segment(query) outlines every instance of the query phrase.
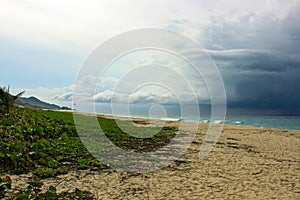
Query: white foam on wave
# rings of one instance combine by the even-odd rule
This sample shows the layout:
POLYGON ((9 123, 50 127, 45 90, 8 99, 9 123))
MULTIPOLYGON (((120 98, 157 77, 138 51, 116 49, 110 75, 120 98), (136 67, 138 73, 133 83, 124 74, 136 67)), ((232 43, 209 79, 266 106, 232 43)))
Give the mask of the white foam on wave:
POLYGON ((220 124, 224 122, 223 120, 214 120, 213 123, 216 124, 220 124))
POLYGON ((166 121, 179 121, 182 119, 178 118, 162 118, 159 120, 166 121))
POLYGON ((233 123, 238 124, 242 124, 244 122, 240 121, 236 121, 233 123))

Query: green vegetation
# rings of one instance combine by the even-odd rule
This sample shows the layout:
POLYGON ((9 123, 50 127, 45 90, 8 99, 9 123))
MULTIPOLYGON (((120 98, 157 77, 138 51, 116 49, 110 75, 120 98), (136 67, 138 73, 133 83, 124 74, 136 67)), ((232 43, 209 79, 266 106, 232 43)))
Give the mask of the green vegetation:
POLYGON ((220 145, 224 145, 226 143, 222 142, 216 142, 216 144, 220 145))
MULTIPOLYGON (((60 166, 61 162, 66 161, 72 161, 81 157, 91 157, 78 138, 73 122, 67 121, 66 122, 59 118, 54 118, 47 115, 48 111, 34 110, 28 109, 14 108, 13 112, 7 113, 0 116, 0 138, 1 142, 0 149, 0 173, 17 173, 15 174, 25 173, 40 167, 45 167, 56 168, 60 166)), ((69 113, 64 113, 67 115, 73 115, 69 113)))
POLYGON ((53 177, 55 176, 55 172, 52 168, 42 167, 40 168, 35 169, 34 174, 41 178, 46 178, 53 177))
POLYGON ((9 87, 7 88, 3 87, 0 87, 0 114, 8 113, 13 106, 18 97, 19 97, 26 91, 24 91, 20 93, 15 96, 14 96, 9 93, 9 87))
MULTIPOLYGON (((93 169, 100 169, 108 167, 103 165, 91 155, 82 143, 75 128, 72 113, 40 110, 14 107, 17 98, 23 94, 22 92, 15 96, 9 95, 9 88, 0 88, 0 198, 15 199, 82 199, 87 198, 91 199, 88 192, 82 192, 76 188, 74 192, 68 193, 57 194, 57 189, 52 186, 42 192, 42 179, 56 176, 60 174, 66 174, 70 170, 93 169), (32 172, 34 181, 28 182, 28 187, 16 189, 11 188, 11 180, 9 174, 19 174, 32 172)), ((139 152, 145 152, 155 150, 167 144, 175 135, 177 129, 174 127, 153 128, 139 127, 132 126, 131 122, 121 121, 116 121, 112 119, 98 118, 98 121, 106 136, 116 145, 124 149, 139 152), (142 138, 135 137, 122 131, 117 125, 121 123, 127 130, 137 132, 150 137, 142 138)), ((90 144, 95 146, 95 153, 99 152, 99 147, 105 148, 106 144, 99 144, 91 138, 90 144)), ((84 136, 90 136, 97 134, 97 129, 93 129, 88 123, 87 127, 92 130, 84 136)), ((131 163, 130 159, 125 162, 131 163)))
POLYGON ((5 195, 6 190, 12 189, 11 188, 11 181, 9 176, 4 176, 6 177, 0 177, 0 198, 3 198, 5 195))
MULTIPOLYGON (((57 188, 53 186, 49 186, 46 192, 42 193, 42 189, 41 189, 44 184, 38 180, 34 180, 26 183, 29 185, 25 188, 21 189, 20 190, 14 197, 10 197, 9 199, 23 200, 32 199, 49 199, 53 200, 60 199, 91 199, 91 195, 87 192, 83 192, 77 188, 73 191, 75 192, 67 193, 63 193, 57 194, 57 188)), ((3 198, 5 197, 5 191, 1 186, 1 182, 7 188, 5 189, 10 189, 11 187, 11 183, 5 180, 0 177, 0 197, 3 198)))
POLYGON ((136 127, 132 126, 130 121, 118 121, 118 123, 122 123, 122 126, 127 126, 126 130, 134 129, 134 132, 143 131, 143 134, 147 134, 147 132, 151 133, 152 132, 158 132, 153 137, 145 138, 141 138, 135 137, 124 132, 119 128, 114 120, 102 118, 98 118, 99 123, 104 132, 109 139, 116 145, 124 149, 131 150, 138 152, 143 152, 152 151, 160 148, 164 146, 169 143, 171 139, 175 136, 177 128, 175 127, 163 127, 160 131, 160 128, 154 128, 136 127))
MULTIPOLYGON (((72 113, 40 110, 24 108, 10 107, 9 111, 0 115, 0 175, 19 174, 33 172, 33 178, 41 180, 50 177, 54 177, 60 174, 64 174, 71 170, 92 169, 98 168, 99 170, 108 167, 103 165, 90 154, 82 143, 76 131, 72 113)), ((175 136, 176 127, 163 127, 157 134, 150 138, 137 138, 123 132, 112 119, 98 118, 100 124, 108 138, 114 143, 120 147, 140 152, 150 151, 159 148, 169 142, 171 138, 175 136)), ((17 199, 35 199, 39 197, 42 199, 57 199, 55 195, 59 196, 52 187, 45 193, 36 193, 40 188, 29 183, 29 186, 25 189, 20 189, 17 199)), ((0 198, 4 196, 6 191, 10 188, 10 182, 3 178, 0 182, 0 198)), ((81 191, 77 190, 72 194, 68 194, 71 199, 77 198, 81 191)), ((140 131, 145 131, 152 129, 143 127, 140 131)))
POLYGON ((238 139, 230 137, 228 137, 227 140, 236 140, 237 142, 238 139))

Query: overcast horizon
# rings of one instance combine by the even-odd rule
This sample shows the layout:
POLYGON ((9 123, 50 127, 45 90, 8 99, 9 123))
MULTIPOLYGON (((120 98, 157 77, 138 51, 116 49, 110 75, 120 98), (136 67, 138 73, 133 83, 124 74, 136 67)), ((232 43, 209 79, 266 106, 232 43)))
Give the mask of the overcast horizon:
MULTIPOLYGON (((0 13, 0 64, 2 71, 0 75, 0 87, 6 87, 10 85, 11 92, 15 94, 25 89, 25 97, 34 96, 44 101, 71 107, 72 101, 72 94, 79 70, 92 51, 104 42, 115 36, 125 32, 143 28, 156 28, 174 31, 184 35, 198 43, 202 46, 215 63, 223 79, 228 105, 235 108, 266 109, 275 109, 286 115, 300 115, 300 93, 298 88, 300 84, 300 28, 299 24, 300 12, 300 0, 285 1, 281 0, 249 1, 228 0, 218 1, 186 1, 182 2, 168 1, 98 1, 94 0, 83 3, 79 1, 20 1, 16 0, 8 1, 1 0, 0 13)), ((164 52, 150 51, 132 53, 126 57, 119 59, 102 80, 103 87, 97 89, 89 97, 98 102, 109 102, 113 93, 113 89, 123 76, 126 70, 130 70, 128 66, 133 66, 157 63, 175 68, 192 83, 197 78, 194 88, 198 88, 197 93, 200 103, 209 103, 209 94, 201 77, 194 76, 193 72, 188 68, 188 64, 179 59, 164 52)), ((176 103, 176 98, 162 89, 156 89, 152 87, 134 93, 130 98, 135 103, 162 103, 169 104, 176 103)), ((175 81, 170 74, 169 82, 176 86, 177 90, 182 92, 179 96, 187 97, 181 84, 175 81)), ((97 77, 87 77, 84 83, 97 82, 97 77)), ((120 100, 125 94, 120 94, 120 100)), ((146 72, 143 76, 148 77, 146 72)))

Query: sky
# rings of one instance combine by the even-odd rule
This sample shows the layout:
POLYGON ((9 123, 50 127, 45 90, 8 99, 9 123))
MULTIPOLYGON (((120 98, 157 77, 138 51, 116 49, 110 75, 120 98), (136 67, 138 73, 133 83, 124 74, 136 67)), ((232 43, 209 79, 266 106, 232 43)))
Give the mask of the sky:
MULTIPOLYGON (((73 90, 81 68, 92 52, 100 45, 111 38, 125 32, 143 28, 156 28, 178 32, 198 43, 208 54, 220 72, 224 83, 228 107, 237 107, 271 109, 280 109, 280 114, 289 115, 300 115, 300 47, 300 0, 294 0, 227 0, 213 1, 203 0, 171 1, 109 0, 105 1, 91 0, 86 1, 50 0, 41 1, 35 0, 0 0, 0 86, 10 86, 12 92, 17 93, 25 89, 25 96, 35 96, 45 101, 62 105, 71 106, 73 90)), ((127 72, 134 69, 138 66, 155 63, 165 66, 172 71, 176 71, 187 79, 195 89, 200 102, 209 102, 209 95, 203 79, 195 74, 188 63, 165 52, 149 50, 134 52, 121 58, 114 63, 102 78, 102 85, 88 96, 98 102, 107 102, 111 100, 114 87, 119 83, 127 72)), ((171 76, 172 72, 166 72, 169 82, 176 86, 180 94, 172 94, 168 89, 157 86, 136 88, 130 97, 131 101, 137 103, 176 103, 176 95, 187 97, 181 84, 171 76)), ((86 78, 80 81, 86 84, 99 82, 99 76, 86 78)), ((140 72, 145 78, 150 74, 140 72)), ((128 85, 133 78, 128 78, 128 85)))

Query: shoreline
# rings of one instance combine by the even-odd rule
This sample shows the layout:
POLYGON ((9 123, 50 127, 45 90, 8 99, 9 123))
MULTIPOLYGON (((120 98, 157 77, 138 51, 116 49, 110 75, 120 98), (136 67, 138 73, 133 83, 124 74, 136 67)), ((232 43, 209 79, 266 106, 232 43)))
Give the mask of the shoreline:
MULTIPOLYGON (((172 120, 157 119, 153 119, 145 117, 133 116, 129 116, 115 115, 103 113, 95 113, 81 112, 77 112, 73 110, 70 111, 66 111, 68 112, 75 114, 80 114, 88 116, 93 116, 106 118, 110 119, 129 120, 133 121, 136 120, 154 121, 158 121, 163 122, 163 121, 168 122, 190 123, 195 123, 211 125, 220 124, 218 125, 229 126, 247 127, 251 128, 252 127, 264 129, 286 130, 292 130, 299 131, 300 129, 285 128, 271 127, 267 127, 251 125, 244 124, 244 122, 235 124, 232 124, 226 123, 226 118, 225 118, 223 123, 213 123, 207 122, 192 120, 188 120, 177 118, 168 118, 172 120)), ((260 116, 263 117, 277 117, 281 118, 286 117, 284 116, 260 116)), ((293 118, 299 118, 300 120, 300 116, 286 116, 288 118, 290 117, 293 118)), ((61 110, 54 110, 52 111, 66 112, 61 110)))

